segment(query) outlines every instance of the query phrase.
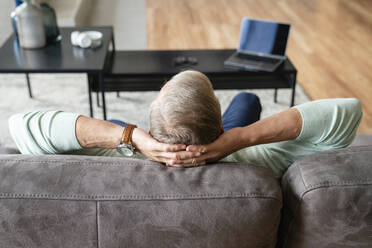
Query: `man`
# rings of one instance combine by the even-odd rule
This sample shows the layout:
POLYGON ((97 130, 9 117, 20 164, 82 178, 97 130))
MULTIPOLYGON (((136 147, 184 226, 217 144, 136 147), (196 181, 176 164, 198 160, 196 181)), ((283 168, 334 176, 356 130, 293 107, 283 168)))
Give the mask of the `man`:
MULTIPOLYGON (((246 94, 239 94, 233 101, 221 120, 220 107, 209 80, 204 74, 194 71, 186 71, 176 75, 166 83, 151 106, 150 117, 150 133, 130 125, 123 127, 113 123, 59 111, 40 111, 12 116, 9 121, 10 131, 21 153, 36 154, 53 154, 60 153, 121 156, 114 148, 124 141, 148 158, 174 166, 183 167, 200 165, 219 160, 251 163, 269 168, 276 177, 280 177, 293 162, 305 155, 327 150, 345 147, 353 141, 362 116, 361 105, 357 99, 334 99, 315 101, 300 105, 259 121, 260 110, 259 98, 246 94)), ((144 158, 137 153, 137 157, 144 158)))

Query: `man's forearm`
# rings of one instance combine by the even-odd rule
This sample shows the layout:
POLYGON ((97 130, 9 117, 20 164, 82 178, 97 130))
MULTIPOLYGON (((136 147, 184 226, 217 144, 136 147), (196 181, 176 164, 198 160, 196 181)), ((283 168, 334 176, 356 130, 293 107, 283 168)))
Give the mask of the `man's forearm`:
MULTIPOLYGON (((76 122, 76 136, 78 141, 83 148, 105 148, 109 149, 116 148, 120 141, 125 128, 112 123, 83 116, 79 116, 76 122)), ((156 161, 168 164, 173 160, 180 156, 189 157, 200 155, 199 153, 185 151, 186 146, 181 144, 164 144, 157 141, 150 136, 149 133, 139 128, 135 128, 133 131, 131 140, 137 151, 138 151, 145 156, 156 161)))
POLYGON ((241 149, 250 146, 269 143, 290 140, 294 139, 298 137, 301 131, 302 127, 302 119, 301 115, 297 109, 292 108, 277 114, 271 116, 256 122, 248 126, 240 128, 240 130, 238 130, 236 138, 240 141, 238 149, 241 149))
POLYGON ((244 148, 256 145, 291 140, 297 138, 301 132, 303 123, 301 114, 298 110, 293 108, 263 119, 247 126, 234 128, 221 135, 217 140, 210 144, 204 145, 191 145, 187 147, 187 151, 198 152, 204 153, 203 155, 196 159, 186 159, 182 157, 173 163, 172 165, 179 167, 195 166, 195 164, 202 164, 206 162, 214 162, 244 148))
MULTIPOLYGON (((295 107, 256 122, 246 127, 242 127, 234 128, 223 134, 213 143, 206 145, 191 145, 187 147, 187 151, 200 152, 204 154, 196 160, 196 164, 205 162, 214 162, 244 148, 256 145, 297 139, 302 142, 310 144, 314 147, 323 147, 324 150, 345 147, 350 144, 355 136, 357 129, 362 117, 362 110, 360 102, 356 99, 352 98, 346 99, 328 99, 320 100, 299 105, 295 107)), ((191 159, 185 159, 181 158, 174 163, 183 166, 193 164, 191 159)))
POLYGON ((77 139, 80 144, 83 148, 108 148, 106 149, 115 148, 119 144, 124 128, 120 126, 113 123, 101 120, 91 118, 84 116, 79 116, 76 122, 75 130, 77 139))

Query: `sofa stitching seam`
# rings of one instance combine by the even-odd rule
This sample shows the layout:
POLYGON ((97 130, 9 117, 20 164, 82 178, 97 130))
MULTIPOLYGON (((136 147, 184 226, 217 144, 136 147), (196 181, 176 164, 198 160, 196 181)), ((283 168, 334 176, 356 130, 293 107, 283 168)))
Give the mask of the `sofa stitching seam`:
MULTIPOLYGON (((293 216, 294 216, 291 221, 289 226, 288 231, 285 238, 283 243, 283 247, 285 247, 288 241, 288 238, 291 231, 293 227, 294 219, 294 218, 296 215, 298 209, 302 201, 302 194, 299 200, 296 205, 293 216)), ((299 171, 301 178, 306 190, 306 184, 305 184, 301 169, 299 165, 297 163, 296 166, 299 171)))
POLYGON ((97 237, 96 235, 97 243, 97 248, 101 247, 100 246, 99 241, 99 203, 97 200, 96 205, 96 229, 97 235, 96 233, 97 237))
MULTIPOLYGON (((361 150, 355 151, 345 151, 347 152, 343 151, 335 150, 322 152, 318 155, 334 154, 341 154, 345 155, 350 154, 364 152, 369 152, 371 151, 367 149, 365 150, 359 151, 361 150)), ((370 146, 371 145, 367 145, 365 146, 358 146, 356 147, 363 148, 369 148, 370 146)))
POLYGON ((239 198, 269 198, 277 200, 281 202, 279 199, 271 195, 261 194, 215 194, 202 194, 196 195, 192 194, 188 195, 144 195, 140 196, 136 195, 82 195, 73 194, 71 195, 51 194, 28 194, 6 193, 0 193, 0 199, 9 197, 18 198, 37 198, 41 199, 50 198, 56 199, 60 198, 67 199, 93 200, 97 199, 112 200, 156 200, 179 199, 197 199, 234 198, 234 197, 239 198))
POLYGON ((302 192, 301 193, 301 198, 303 198, 305 194, 306 194, 317 189, 328 187, 343 186, 351 186, 349 187, 358 186, 367 186, 372 185, 372 181, 365 181, 362 180, 358 181, 349 181, 339 182, 321 183, 313 185, 310 185, 309 188, 308 188, 302 192))
POLYGON ((309 188, 313 187, 324 186, 343 185, 350 185, 354 183, 359 184, 372 184, 372 179, 365 179, 361 180, 354 180, 338 181, 329 181, 321 183, 310 185, 309 184, 309 188))
MULTIPOLYGON (((1 162, 21 162, 32 163, 43 164, 58 163, 63 165, 64 166, 74 165, 78 164, 80 165, 97 166, 102 167, 104 164, 104 166, 108 166, 139 165, 152 166, 161 165, 161 163, 155 161, 147 160, 139 160, 142 161, 141 163, 137 162, 128 162, 123 160, 123 162, 113 162, 101 161, 97 162, 87 161, 83 161, 61 160, 55 160, 39 161, 23 159, 0 159, 1 162), (143 163, 143 161, 149 162, 147 163, 143 163)), ((221 164, 231 164, 231 163, 239 165, 246 165, 246 163, 230 162, 219 163, 221 164)), ((262 166, 253 165, 249 165, 260 168, 262 166)))
POLYGON ((307 186, 304 179, 301 167, 300 168, 299 164, 296 165, 299 171, 299 173, 301 177, 301 179, 306 190, 307 188, 307 186))
MULTIPOLYGON (((2 162, 20 162, 35 163, 42 164, 59 163, 63 163, 64 166, 69 165, 73 165, 77 164, 93 166, 111 165, 113 166, 134 165, 140 165, 137 163, 128 163, 127 161, 123 162, 104 162, 106 161, 98 162, 76 161, 68 161, 53 160, 43 161, 23 160, 0 160, 2 162)), ((155 161, 152 162, 154 163, 142 163, 142 165, 154 165, 155 161)), ((145 161, 147 160, 142 160, 145 161)))

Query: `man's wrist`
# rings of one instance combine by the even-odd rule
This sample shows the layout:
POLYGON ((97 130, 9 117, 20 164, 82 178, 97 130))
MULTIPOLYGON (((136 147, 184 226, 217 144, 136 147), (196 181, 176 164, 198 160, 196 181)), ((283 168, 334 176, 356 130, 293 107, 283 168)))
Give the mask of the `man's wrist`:
POLYGON ((111 124, 106 127, 105 132, 104 130, 98 131, 103 134, 101 135, 96 135, 99 137, 98 144, 96 147, 103 148, 114 149, 117 147, 121 140, 121 136, 124 130, 124 127, 118 125, 113 123, 108 123, 111 124))
POLYGON ((122 134, 121 143, 128 144, 128 145, 132 145, 132 136, 134 129, 138 126, 131 124, 127 124, 124 129, 123 133, 122 134))
POLYGON ((112 138, 112 148, 116 148, 121 141, 122 135, 124 131, 124 127, 119 126, 121 127, 116 127, 114 132, 112 133, 114 134, 112 138))
POLYGON ((132 157, 135 153, 136 148, 133 143, 132 140, 132 136, 134 129, 136 129, 137 125, 127 124, 124 129, 122 133, 120 141, 118 145, 117 146, 117 151, 121 154, 127 157, 132 157))
POLYGON ((137 149, 138 149, 138 144, 139 140, 138 142, 139 135, 138 137, 139 133, 139 129, 137 128, 138 127, 134 128, 132 133, 131 140, 132 145, 137 149))

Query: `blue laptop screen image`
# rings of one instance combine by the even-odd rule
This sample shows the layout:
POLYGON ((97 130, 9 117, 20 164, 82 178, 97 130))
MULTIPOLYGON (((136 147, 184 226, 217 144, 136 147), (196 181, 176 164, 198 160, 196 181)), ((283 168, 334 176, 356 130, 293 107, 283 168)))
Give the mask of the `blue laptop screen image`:
POLYGON ((259 54, 275 55, 284 56, 285 54, 286 47, 290 25, 286 24, 244 18, 242 21, 239 47, 238 51, 240 52, 261 53, 259 54))

